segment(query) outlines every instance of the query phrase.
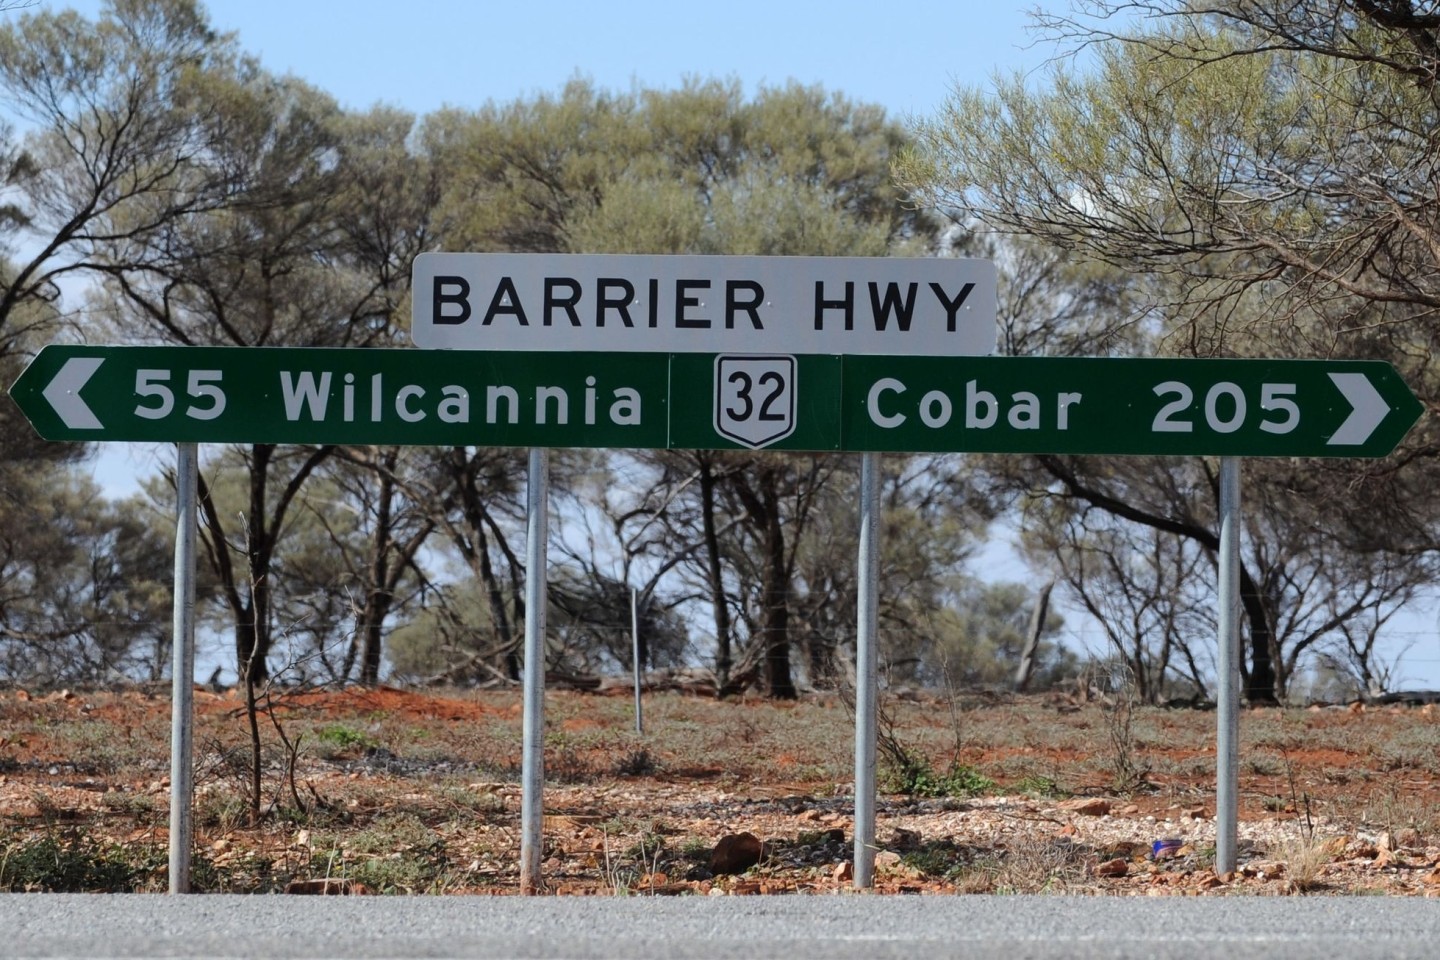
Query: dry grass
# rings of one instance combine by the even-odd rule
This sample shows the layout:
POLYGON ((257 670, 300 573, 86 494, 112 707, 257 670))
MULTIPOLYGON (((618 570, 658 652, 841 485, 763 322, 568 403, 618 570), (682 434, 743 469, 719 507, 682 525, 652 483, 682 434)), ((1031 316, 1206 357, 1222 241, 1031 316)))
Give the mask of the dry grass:
MULTIPOLYGON (((280 720, 299 749, 300 809, 284 784, 285 753, 271 735, 265 744, 265 817, 252 826, 246 816, 244 721, 234 700, 197 696, 197 882, 207 890, 270 891, 299 878, 339 877, 391 892, 510 890, 516 883, 520 716, 518 691, 427 693, 382 690, 326 696, 280 694, 280 720)), ((777 859, 753 871, 771 889, 837 889, 830 872, 848 853, 854 729, 851 714, 834 695, 791 702, 705 700, 671 693, 647 696, 645 736, 634 734, 630 699, 552 692, 547 698, 547 817, 562 825, 547 831, 547 872, 561 889, 638 888, 699 875, 719 834, 748 829, 776 845, 777 859)), ((891 881, 937 891, 1059 892, 1097 889, 1086 869, 1103 845, 1056 833, 1064 820, 1052 810, 1064 797, 1115 794, 1118 750, 1104 706, 1036 696, 1019 699, 983 697, 888 702, 897 736, 934 771, 965 770, 967 783, 882 798, 882 821, 925 815, 923 843, 900 851, 905 869, 891 881), (1002 795, 1024 810, 979 840, 960 831, 980 815, 964 812, 1002 795)), ((10 862, 3 887, 66 890, 90 877, 136 889, 155 889, 168 813, 168 701, 136 694, 89 694, 40 700, 0 690, 0 849, 10 862)), ((1311 811, 1329 834, 1409 830, 1440 843, 1440 721, 1414 709, 1372 712, 1260 710, 1242 716, 1241 817, 1299 831, 1311 811)), ((1190 823, 1181 813, 1212 802, 1214 714, 1133 706, 1123 747, 1129 769, 1149 771, 1115 807, 1143 838, 1190 823)), ((1295 890, 1337 892, 1335 854, 1318 841, 1271 849, 1295 890)), ((1148 867, 1138 852, 1130 878, 1138 887, 1148 867)))

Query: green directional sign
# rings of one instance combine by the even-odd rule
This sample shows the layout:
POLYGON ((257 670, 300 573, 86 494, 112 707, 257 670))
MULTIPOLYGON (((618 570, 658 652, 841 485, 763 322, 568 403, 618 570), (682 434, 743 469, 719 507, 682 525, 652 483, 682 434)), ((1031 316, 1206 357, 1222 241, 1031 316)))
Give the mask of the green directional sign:
POLYGON ((1351 361, 1062 358, 936 358, 871 356, 844 358, 843 445, 846 450, 893 451, 1317 457, 1379 457, 1388 454, 1416 421, 1423 407, 1390 365, 1382 362, 1351 361))
POLYGON ((458 350, 50 346, 41 351, 10 392, 42 437, 59 440, 93 440, 661 448, 1333 457, 1380 457, 1390 452, 1416 420, 1423 408, 1388 363, 1354 361, 846 356, 774 353, 488 352, 458 350))
POLYGON ((494 353, 392 349, 169 347, 90 347, 65 345, 45 347, 11 388, 11 395, 42 437, 55 440, 308 443, 663 448, 667 439, 668 354, 494 353))

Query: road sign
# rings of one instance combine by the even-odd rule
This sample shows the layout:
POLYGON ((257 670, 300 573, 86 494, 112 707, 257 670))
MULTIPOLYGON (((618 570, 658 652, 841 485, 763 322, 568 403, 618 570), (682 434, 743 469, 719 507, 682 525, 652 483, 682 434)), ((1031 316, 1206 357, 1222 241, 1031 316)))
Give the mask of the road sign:
POLYGON ((669 447, 676 449, 702 449, 729 448, 824 451, 841 449, 842 357, 830 355, 804 355, 702 354, 680 353, 670 355, 669 447))
POLYGON ((592 351, 794 354, 984 355, 993 352, 996 336, 996 268, 992 261, 945 258, 874 258, 427 253, 416 258, 413 270, 412 336, 418 347, 481 350, 592 351))
POLYGON ((1422 406, 1391 366, 1383 362, 1244 359, 1197 359, 848 357, 844 359, 843 448, 850 450, 895 451, 1319 457, 1381 457, 1390 452, 1422 413, 1422 406))
POLYGON ((775 354, 474 352, 365 349, 50 346, 42 350, 10 392, 40 434, 48 439, 654 448, 1338 457, 1379 457, 1389 452, 1416 420, 1423 408, 1388 363, 1361 361, 889 357, 775 354))
POLYGON ((795 356, 741 355, 720 355, 715 358, 713 421, 715 433, 753 449, 758 449, 790 435, 795 431, 797 381, 795 356))
POLYGON ((180 347, 91 347, 46 346, 11 388, 12 397, 42 436, 54 440, 91 440, 664 448, 667 428, 668 355, 662 354, 544 354, 366 349, 180 347))

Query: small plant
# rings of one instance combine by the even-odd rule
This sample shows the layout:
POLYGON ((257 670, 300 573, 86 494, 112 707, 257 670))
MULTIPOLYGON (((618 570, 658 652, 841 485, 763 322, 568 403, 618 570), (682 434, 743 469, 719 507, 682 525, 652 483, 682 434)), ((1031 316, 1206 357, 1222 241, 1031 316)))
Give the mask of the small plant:
POLYGON ((1102 700, 1102 712, 1108 737, 1113 789, 1119 794, 1128 795, 1144 785, 1150 768, 1140 761, 1133 727, 1134 716, 1139 703, 1138 689, 1128 665, 1118 662, 1096 666, 1096 679, 1108 692, 1102 700))
POLYGON ((109 813, 132 817, 138 820, 143 820, 154 814, 159 808, 155 798, 145 793, 134 791, 110 791, 101 797, 101 807, 109 813))
POLYGON ((617 776, 649 776, 656 772, 657 766, 653 757, 647 748, 641 747, 631 750, 618 759, 614 769, 617 776))
POLYGON ((1032 797, 1052 799, 1062 799, 1070 796, 1070 792, 1066 790, 1053 778, 1040 775, 1027 775, 1015 783, 1014 788, 1016 792, 1032 797))
POLYGON ((249 820, 249 804, 246 798, 233 791, 221 789, 213 789, 197 795, 194 808, 194 821, 196 826, 224 834, 229 833, 239 828, 249 820))
POLYGON ((448 866, 443 840, 412 813, 380 817, 367 829, 348 838, 337 858, 334 850, 318 851, 316 856, 325 856, 329 874, 356 881, 380 893, 433 893, 441 891, 450 881, 448 866))
POLYGON ((169 862, 164 850, 148 847, 127 847, 116 844, 102 844, 79 832, 67 832, 13 842, 0 849, 0 890, 12 892, 135 892, 158 889, 160 873, 169 862))
POLYGON ((1291 887, 1298 892, 1309 892, 1322 886, 1320 878, 1325 866, 1333 858, 1333 848, 1330 842, 1321 840, 1311 832, 1285 841, 1276 847, 1273 853, 1274 858, 1285 865, 1286 877, 1291 887))
POLYGON ((350 727, 340 724, 333 724, 322 727, 314 734, 322 748, 318 752, 323 759, 331 759, 344 753, 372 746, 372 742, 365 734, 350 727))
POLYGON ((1047 838, 1016 836, 1007 847, 994 855, 953 871, 957 892, 1018 895, 1023 894, 1060 894, 1072 892, 1085 884, 1085 865, 1082 848, 1062 838, 1047 838))
POLYGON ((899 757, 887 754, 885 767, 880 778, 880 785, 883 791, 917 797, 967 797, 982 794, 994 788, 996 782, 969 765, 955 763, 943 774, 938 773, 924 756, 912 751, 902 751, 899 757))
POLYGON ((505 808, 504 799, 496 793, 476 790, 468 787, 453 784, 439 786, 435 792, 436 798, 456 809, 467 810, 477 814, 490 814, 503 812, 505 808))
POLYGON ((560 783, 582 783, 593 782, 596 778, 596 769, 580 752, 573 741, 564 732, 548 735, 544 760, 544 767, 548 778, 560 783))
POLYGON ((951 841, 944 840, 924 843, 917 849, 901 853, 901 863, 927 877, 942 878, 950 878, 962 869, 961 862, 961 852, 951 841))
POLYGON ((688 860, 700 862, 708 861, 712 848, 712 842, 703 837, 688 837, 682 843, 679 850, 681 857, 688 860))

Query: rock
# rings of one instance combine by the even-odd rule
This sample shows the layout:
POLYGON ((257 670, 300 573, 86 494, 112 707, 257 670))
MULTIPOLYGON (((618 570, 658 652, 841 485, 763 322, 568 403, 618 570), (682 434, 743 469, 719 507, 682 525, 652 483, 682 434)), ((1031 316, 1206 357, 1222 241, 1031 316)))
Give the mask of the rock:
POLYGON ((760 862, 763 852, 762 842, 749 831, 725 836, 720 839, 712 851, 710 859, 710 871, 716 875, 734 875, 743 873, 760 862))
POLYGON ((853 863, 850 861, 845 861, 836 865, 832 874, 834 880, 844 883, 853 880, 853 863))
POLYGON ((1245 864, 1241 869, 1241 873, 1246 876, 1262 879, 1271 879, 1283 876, 1287 870, 1284 863, 1277 861, 1258 860, 1245 864))
POLYGON ((1359 841, 1351 847, 1347 848, 1347 854, 1351 857, 1357 859, 1373 860, 1379 856, 1380 852, 1379 848, 1374 844, 1363 841, 1359 841))
POLYGON ((1393 840, 1399 849, 1412 849, 1416 850, 1425 848, 1425 842, 1420 832, 1414 828, 1407 827, 1395 831, 1393 840))
POLYGON ((1103 816, 1109 814, 1111 807, 1110 801, 1100 798, 1095 798, 1076 798, 1064 801, 1059 804, 1059 809, 1078 815, 1087 816, 1103 816))
POLYGON ((1116 858, 1098 864, 1093 868, 1093 872, 1096 877, 1122 877, 1127 875, 1129 871, 1129 862, 1123 858, 1116 858))

